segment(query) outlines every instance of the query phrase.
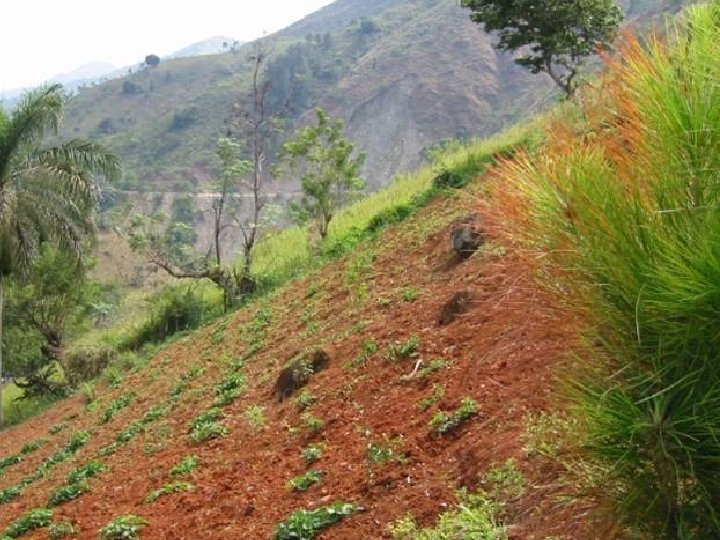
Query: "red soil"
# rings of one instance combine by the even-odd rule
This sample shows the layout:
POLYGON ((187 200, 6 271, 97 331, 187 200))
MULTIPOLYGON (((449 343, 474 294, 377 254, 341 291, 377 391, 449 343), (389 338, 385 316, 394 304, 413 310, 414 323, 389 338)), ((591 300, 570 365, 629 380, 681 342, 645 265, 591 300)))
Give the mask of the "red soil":
MULTIPOLYGON (((561 490, 558 468, 545 460, 525 456, 523 416, 554 407, 555 370, 562 369, 576 341, 580 321, 535 283, 535 256, 513 243, 491 206, 481 210, 489 247, 463 263, 453 264, 448 233, 451 213, 477 211, 478 203, 470 197, 440 199, 406 222, 385 233, 376 245, 373 267, 349 284, 347 269, 367 247, 278 293, 268 304, 274 316, 262 350, 248 362, 249 391, 225 409, 229 437, 193 446, 186 436, 189 421, 213 402, 213 385, 222 375, 222 358, 241 355, 246 347, 239 329, 252 317, 254 307, 229 316, 223 343, 212 346, 211 335, 217 324, 164 349, 143 372, 130 374, 120 389, 104 393, 100 410, 120 394, 133 389, 139 397, 105 426, 97 425, 98 413, 86 413, 79 397, 68 400, 29 423, 2 432, 0 457, 16 452, 26 442, 46 435, 49 427, 75 414, 69 428, 0 478, 0 489, 14 484, 63 443, 73 430, 92 429, 92 438, 76 457, 54 468, 45 478, 30 486, 17 501, 0 506, 0 531, 28 509, 45 506, 51 490, 64 483, 68 471, 91 459, 125 427, 170 393, 178 377, 197 364, 206 368, 168 414, 112 456, 102 459, 111 469, 90 482, 93 490, 57 508, 55 520, 66 519, 80 526, 79 539, 96 539, 100 528, 120 514, 137 514, 149 520, 140 537, 151 539, 271 539, 275 526, 293 511, 343 500, 361 505, 365 510, 326 530, 319 539, 387 538, 387 524, 411 512, 424 525, 455 502, 454 491, 461 486, 475 488, 482 472, 513 457, 529 484, 525 495, 507 509, 512 539, 592 538, 582 506, 561 506, 556 497, 561 490), (321 434, 312 436, 303 428, 297 435, 288 428, 302 426, 302 415, 292 398, 278 404, 270 390, 285 360, 305 346, 322 346, 331 356, 330 366, 313 377, 306 388, 318 399, 309 411, 325 422, 321 434), (451 437, 435 436, 427 424, 436 411, 455 409, 465 395, 478 402, 480 414, 451 437), (148 493, 170 481, 169 469, 189 453, 199 456, 200 466, 187 478, 198 488, 193 492, 167 495, 150 504, 142 503, 148 493), (324 473, 321 483, 304 493, 290 493, 285 486, 287 480, 307 470, 299 452, 310 441, 323 441, 327 447, 315 467, 324 473), (385 436, 402 440, 398 449, 410 458, 406 464, 369 465, 365 455, 369 443, 382 443, 385 436), (443 305, 460 289, 474 292, 473 309, 446 327, 436 324, 443 305), (394 361, 386 359, 388 344, 405 341, 415 334, 419 339, 419 357, 394 361), (401 378, 412 373, 417 359, 427 361, 441 357, 452 364, 422 380, 401 378), (251 405, 265 406, 266 428, 256 434, 242 414, 251 405), (345 364, 359 356, 362 339, 375 339, 379 348, 365 363, 349 369, 345 364), (444 397, 426 412, 419 410, 418 400, 433 393, 433 383, 445 387, 444 397), (402 301, 401 289, 414 286, 420 293, 415 302, 402 301)), ((46 531, 37 531, 28 538, 47 538, 46 531)))

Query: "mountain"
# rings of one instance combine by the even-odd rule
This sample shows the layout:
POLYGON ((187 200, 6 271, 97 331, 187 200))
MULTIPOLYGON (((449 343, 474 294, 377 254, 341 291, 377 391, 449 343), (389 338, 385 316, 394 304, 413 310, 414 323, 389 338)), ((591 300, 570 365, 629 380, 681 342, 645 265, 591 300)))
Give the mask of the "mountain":
POLYGON ((218 54, 227 52, 233 48, 239 47, 242 43, 230 37, 224 36, 215 36, 180 49, 164 58, 169 59, 218 54))
POLYGON ((71 71, 55 75, 48 80, 66 85, 74 85, 81 81, 98 80, 102 77, 118 70, 117 66, 103 61, 94 61, 83 65, 71 71))

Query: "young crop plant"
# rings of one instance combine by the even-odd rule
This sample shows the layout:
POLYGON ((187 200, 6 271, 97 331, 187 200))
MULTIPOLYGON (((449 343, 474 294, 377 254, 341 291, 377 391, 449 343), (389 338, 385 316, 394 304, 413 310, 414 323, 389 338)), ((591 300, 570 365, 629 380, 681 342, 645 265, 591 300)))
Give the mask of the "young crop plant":
POLYGON ((312 443, 307 446, 301 450, 301 457, 307 464, 311 464, 319 460, 322 456, 325 448, 325 444, 321 443, 312 443))
POLYGON ((289 518, 278 525, 275 532, 274 540, 314 540, 317 534, 324 529, 340 521, 344 518, 362 510, 363 509, 351 503, 337 502, 331 505, 311 510, 299 510, 290 515, 289 518))
POLYGON ((79 532, 77 528, 71 523, 67 521, 60 521, 50 524, 48 531, 48 536, 50 540, 59 540, 73 536, 74 536, 79 532))
POLYGON ((315 417, 309 413, 305 413, 302 417, 305 426, 311 434, 317 434, 321 432, 324 426, 324 423, 322 419, 315 417))
POLYGON ((161 497, 169 494, 194 491, 196 487, 192 484, 184 481, 173 481, 173 482, 166 484, 159 489, 151 491, 146 497, 144 501, 147 504, 154 502, 161 497))
POLYGON ((256 432, 262 431, 267 423, 264 407, 257 405, 252 405, 245 411, 244 416, 250 425, 252 429, 256 432))
POLYGON ((4 458, 0 459, 0 477, 4 473, 5 469, 12 465, 19 463, 24 459, 24 457, 32 453, 42 446, 47 442, 45 439, 37 439, 37 440, 26 443, 17 454, 14 454, 4 458))
POLYGON ((441 411, 435 414, 428 425, 437 433, 441 435, 446 435, 453 432, 470 419, 478 414, 478 407, 476 402, 470 398, 466 397, 461 400, 461 406, 451 414, 441 411))
POLYGON ((73 536, 74 536, 79 532, 77 528, 71 523, 67 521, 60 521, 50 524, 48 531, 48 536, 50 540, 59 540, 73 536))
POLYGON ((433 384, 433 390, 430 396, 427 396, 418 400, 418 407, 424 412, 428 410, 443 398, 445 394, 445 386, 438 384, 433 384))
POLYGON ((66 502, 77 498, 84 493, 90 490, 88 483, 83 481, 78 481, 67 485, 56 488, 52 493, 48 501, 48 505, 52 507, 57 506, 66 502))
POLYGON ((372 442, 368 443, 366 453, 366 458, 369 464, 374 465, 384 465, 391 462, 402 464, 408 463, 409 459, 405 453, 396 451, 403 443, 401 438, 390 439, 386 435, 384 443, 380 443, 372 442))
POLYGON ((345 367, 352 369, 366 364, 370 356, 376 353, 378 349, 377 342, 371 338, 370 339, 364 338, 361 342, 361 349, 359 355, 347 363, 345 367))
POLYGON ((107 470, 107 467, 101 462, 97 460, 92 460, 84 465, 75 469, 68 474, 68 483, 70 484, 77 483, 96 476, 107 470))
POLYGON ((22 487, 15 485, 6 488, 0 491, 0 504, 8 503, 14 500, 19 497, 22 492, 22 487))
POLYGON ((215 388, 216 399, 213 405, 220 406, 225 406, 230 404, 245 391, 247 383, 247 376, 236 372, 229 375, 220 383, 215 388))
POLYGON ((309 390, 303 389, 300 393, 295 399, 295 403, 299 410, 304 410, 311 406, 315 402, 315 398, 309 390))
POLYGON ((56 434, 66 429, 68 424, 66 422, 62 422, 52 426, 48 429, 48 433, 52 435, 56 434))
POLYGON ((322 478, 322 472, 312 469, 306 472, 302 475, 290 479, 287 483, 287 487, 290 491, 303 492, 307 491, 311 487, 319 482, 322 478))
POLYGON ((134 393, 128 393, 122 395, 118 398, 110 403, 103 413, 102 413, 99 421, 101 425, 102 424, 108 423, 119 411, 126 407, 131 403, 134 398, 134 393))
POLYGON ((403 301, 407 303, 413 303, 418 299, 420 295, 420 291, 415 287, 410 286, 404 287, 401 291, 401 296, 403 301))
POLYGON ((124 515, 116 518, 101 529, 100 530, 100 540, 138 540, 140 531, 149 523, 144 518, 133 515, 124 515))
POLYGON ((191 423, 189 431, 189 436, 192 442, 197 444, 203 441, 224 437, 230 432, 227 427, 216 421, 222 417, 222 412, 218 407, 214 407, 205 411, 196 417, 191 423))
POLYGON ((198 457, 194 455, 189 455, 184 458, 178 463, 171 468, 170 473, 171 476, 183 476, 188 474, 195 470, 198 467, 199 461, 198 457))
POLYGON ((37 508, 28 512, 22 516, 5 529, 2 534, 6 537, 16 539, 34 530, 50 526, 53 514, 53 510, 41 508, 37 508))
POLYGON ((417 355, 417 351, 420 343, 419 337, 414 335, 404 342, 397 342, 389 346, 388 351, 388 359, 392 361, 398 361, 398 360, 410 358, 417 355))

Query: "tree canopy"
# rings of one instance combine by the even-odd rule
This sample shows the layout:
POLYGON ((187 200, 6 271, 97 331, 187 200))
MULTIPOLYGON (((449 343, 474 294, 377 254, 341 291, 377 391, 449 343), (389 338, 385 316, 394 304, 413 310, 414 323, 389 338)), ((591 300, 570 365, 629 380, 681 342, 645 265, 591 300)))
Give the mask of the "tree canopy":
POLYGON ((483 24, 486 32, 497 32, 498 40, 496 44, 497 49, 513 52, 520 51, 520 55, 514 62, 527 68, 533 73, 546 72, 569 97, 573 94, 577 84, 577 76, 587 57, 612 43, 616 37, 622 17, 622 12, 615 0, 461 0, 461 5, 472 10, 471 20, 483 24))

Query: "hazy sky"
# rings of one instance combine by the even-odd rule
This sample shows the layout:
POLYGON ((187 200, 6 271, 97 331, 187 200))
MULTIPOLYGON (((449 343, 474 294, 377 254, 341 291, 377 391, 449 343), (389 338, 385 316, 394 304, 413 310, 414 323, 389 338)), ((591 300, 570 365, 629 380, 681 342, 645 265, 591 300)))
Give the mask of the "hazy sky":
POLYGON ((57 74, 70 71, 86 63, 98 60, 109 62, 119 67, 141 63, 147 54, 166 55, 193 43, 218 35, 232 37, 241 41, 246 41, 280 29, 334 0, 181 0, 177 1, 137 0, 5 0, 2 7, 3 24, 0 33, 0 89, 36 85, 57 74))

